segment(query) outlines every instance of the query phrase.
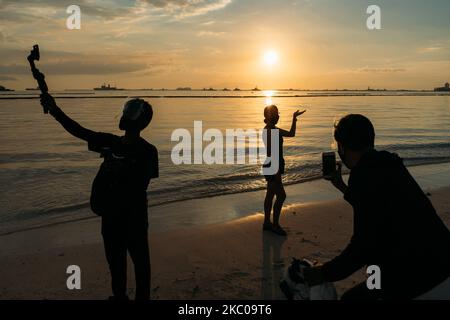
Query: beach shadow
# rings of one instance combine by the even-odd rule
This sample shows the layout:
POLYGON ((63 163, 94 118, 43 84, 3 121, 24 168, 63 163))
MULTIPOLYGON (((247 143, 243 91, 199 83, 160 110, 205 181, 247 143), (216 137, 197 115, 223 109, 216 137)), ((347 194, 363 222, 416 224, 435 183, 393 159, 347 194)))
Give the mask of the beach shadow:
POLYGON ((261 288, 261 298, 265 300, 278 299, 283 299, 285 298, 279 287, 279 283, 285 268, 285 262, 281 254, 282 247, 287 238, 285 237, 281 237, 270 232, 264 231, 262 234, 262 265, 261 288))

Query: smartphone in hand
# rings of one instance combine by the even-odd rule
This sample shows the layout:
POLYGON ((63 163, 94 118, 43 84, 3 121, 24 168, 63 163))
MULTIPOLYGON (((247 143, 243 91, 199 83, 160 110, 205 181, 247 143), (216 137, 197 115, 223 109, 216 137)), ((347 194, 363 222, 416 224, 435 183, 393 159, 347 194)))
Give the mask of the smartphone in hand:
POLYGON ((322 168, 323 178, 327 180, 331 180, 333 177, 336 171, 336 159, 335 152, 326 152, 322 153, 322 168))

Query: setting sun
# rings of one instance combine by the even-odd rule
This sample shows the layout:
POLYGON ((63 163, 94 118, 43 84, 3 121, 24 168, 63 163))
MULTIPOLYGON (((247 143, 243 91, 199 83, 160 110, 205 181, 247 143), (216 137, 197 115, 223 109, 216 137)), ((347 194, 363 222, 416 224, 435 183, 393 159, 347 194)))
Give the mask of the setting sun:
POLYGON ((265 64, 270 66, 276 64, 278 61, 278 54, 276 51, 272 50, 268 51, 266 51, 263 56, 263 60, 265 64))

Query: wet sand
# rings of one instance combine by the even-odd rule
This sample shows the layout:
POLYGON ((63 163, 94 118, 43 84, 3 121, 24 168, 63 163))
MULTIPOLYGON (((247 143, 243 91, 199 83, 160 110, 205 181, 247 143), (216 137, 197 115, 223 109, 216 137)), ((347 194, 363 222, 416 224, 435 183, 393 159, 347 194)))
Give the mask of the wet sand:
MULTIPOLYGON (((152 266, 152 299, 284 299, 278 287, 279 278, 292 257, 305 257, 322 263, 339 254, 349 240, 352 232, 352 209, 344 200, 333 200, 290 205, 283 209, 282 223, 288 231, 288 238, 283 238, 261 230, 263 217, 261 213, 224 223, 159 232, 150 232, 150 239, 152 266)), ((46 227, 2 236, 0 243, 0 299, 106 299, 110 294, 109 275, 101 241, 99 219, 93 219, 46 227), (81 290, 67 290, 66 285, 66 267, 73 264, 80 266, 82 274, 81 290)), ((450 226, 450 187, 428 190, 432 201, 443 220, 450 226)), ((339 294, 358 282, 364 280, 364 269, 346 280, 336 283, 339 294)), ((134 278, 129 261, 129 294, 133 296, 134 278)), ((210 198, 212 211, 214 209, 214 198, 210 198)))

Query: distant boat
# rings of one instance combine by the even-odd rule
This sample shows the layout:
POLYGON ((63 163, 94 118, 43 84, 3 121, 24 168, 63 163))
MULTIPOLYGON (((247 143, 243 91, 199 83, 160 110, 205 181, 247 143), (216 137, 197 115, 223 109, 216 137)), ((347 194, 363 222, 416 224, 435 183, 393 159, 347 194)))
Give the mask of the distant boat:
MULTIPOLYGON (((368 87, 367 91, 388 91, 385 89, 375 89, 368 87)), ((341 91, 337 89, 335 90, 333 91, 341 91)))
POLYGON ((242 90, 236 87, 233 91, 240 91, 242 90))
POLYGON ((444 87, 440 87, 434 88, 434 91, 437 92, 445 92, 450 91, 450 86, 448 82, 446 83, 445 83, 444 87))
POLYGON ((175 90, 179 91, 191 91, 192 90, 191 87, 180 87, 175 90))
POLYGON ((0 85, 0 91, 13 91, 15 90, 5 88, 5 87, 0 85))
POLYGON ((256 85, 256 87, 251 90, 253 91, 260 91, 260 90, 256 85))
POLYGON ((29 91, 33 91, 40 90, 39 87, 35 87, 37 88, 26 88, 25 90, 29 91))
POLYGON ((227 88, 224 88, 223 91, 231 91, 227 88))
POLYGON ((125 90, 123 89, 112 86, 109 84, 106 86, 104 83, 101 87, 97 87, 92 90, 125 90))

